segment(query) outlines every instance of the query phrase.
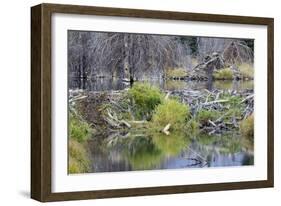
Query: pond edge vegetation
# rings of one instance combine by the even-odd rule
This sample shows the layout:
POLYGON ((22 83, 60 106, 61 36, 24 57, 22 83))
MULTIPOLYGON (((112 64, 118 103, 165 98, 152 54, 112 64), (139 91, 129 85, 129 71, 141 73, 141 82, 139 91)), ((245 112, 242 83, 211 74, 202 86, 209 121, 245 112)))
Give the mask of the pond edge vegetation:
POLYGON ((86 145, 86 142, 90 137, 93 131, 88 123, 80 118, 76 113, 71 113, 69 116, 69 130, 68 151, 69 157, 68 162, 69 160, 68 167, 68 171, 70 174, 81 173, 85 173, 90 171, 90 158, 88 153, 88 149, 86 145))
MULTIPOLYGON (((142 131, 147 134, 153 134, 158 133, 168 137, 173 138, 173 134, 185 133, 196 138, 196 134, 203 133, 210 135, 228 132, 237 132, 241 134, 243 138, 253 140, 253 115, 249 114, 243 116, 242 113, 246 108, 245 103, 250 100, 253 101, 253 97, 245 97, 223 93, 212 94, 209 90, 205 101, 197 111, 188 102, 183 103, 183 99, 176 95, 171 95, 171 93, 162 91, 157 87, 150 84, 137 82, 130 88, 115 95, 115 99, 105 103, 101 102, 95 111, 101 111, 101 117, 106 119, 105 123, 109 131, 142 131), (215 108, 219 106, 222 108, 215 108)), ((99 129, 97 125, 93 125, 80 117, 79 112, 75 106, 74 106, 70 115, 69 159, 69 173, 84 173, 89 171, 90 167, 89 157, 86 145, 87 140, 92 136, 98 135, 97 131, 104 131, 104 128, 99 129)), ((110 92, 102 94, 110 98, 110 92)), ((78 97, 78 102, 82 99, 78 97)))

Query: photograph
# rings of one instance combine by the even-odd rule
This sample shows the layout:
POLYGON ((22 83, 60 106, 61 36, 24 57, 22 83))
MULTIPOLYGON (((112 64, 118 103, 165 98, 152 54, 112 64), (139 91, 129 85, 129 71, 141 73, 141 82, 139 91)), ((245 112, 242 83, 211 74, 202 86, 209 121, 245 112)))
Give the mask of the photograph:
POLYGON ((147 9, 124 7, 102 7, 90 5, 76 5, 43 3, 31 7, 31 78, 31 113, 30 178, 31 198, 43 202, 174 194, 264 188, 274 187, 274 99, 274 21, 273 17, 250 16, 211 12, 202 13, 190 10, 172 11, 153 8, 147 9))
POLYGON ((254 165, 254 39, 239 39, 220 37, 184 36, 132 33, 68 30, 67 36, 68 92, 68 174, 149 170, 199 168, 245 166, 254 165))

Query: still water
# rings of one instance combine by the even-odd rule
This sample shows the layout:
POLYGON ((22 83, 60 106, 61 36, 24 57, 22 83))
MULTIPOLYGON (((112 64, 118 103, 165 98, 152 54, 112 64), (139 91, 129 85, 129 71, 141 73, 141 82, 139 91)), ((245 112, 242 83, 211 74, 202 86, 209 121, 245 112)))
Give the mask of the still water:
MULTIPOLYGON (((249 89, 253 89, 254 85, 254 80, 242 81, 223 80, 217 81, 186 81, 170 80, 156 79, 152 79, 148 82, 161 88, 167 90, 200 90, 207 89, 211 91, 215 89, 226 90, 237 90, 237 91, 249 89)), ((117 90, 121 90, 130 87, 129 83, 125 83, 120 79, 110 78, 84 79, 76 78, 72 78, 69 82, 69 89, 81 89, 89 91, 102 91, 117 90)))
POLYGON ((167 136, 162 134, 146 135, 141 134, 136 136, 127 136, 125 139, 123 136, 115 137, 114 142, 111 142, 106 139, 98 138, 92 138, 89 142, 92 160, 92 172, 122 171, 160 169, 193 168, 231 166, 252 165, 254 160, 251 150, 251 144, 243 141, 237 134, 228 134, 224 136, 200 136, 194 137, 177 134, 167 136))
MULTIPOLYGON (((95 136, 88 141, 91 160, 91 172, 103 172, 124 171, 139 170, 162 169, 195 168, 252 165, 254 164, 253 149, 253 143, 249 142, 243 138, 237 133, 229 133, 222 135, 207 135, 200 134, 195 136, 178 133, 167 136, 161 133, 148 134, 146 131, 136 131, 124 134, 114 132, 108 136, 95 136)), ((181 81, 165 81, 156 79, 149 82, 165 90, 175 91, 176 90, 201 90, 205 89, 212 90, 216 89, 229 90, 240 90, 238 91, 253 89, 253 81, 215 81, 211 82, 181 81)), ((73 79, 69 84, 70 89, 81 89, 89 91, 121 90, 130 86, 117 79, 103 79, 89 80, 73 79)))

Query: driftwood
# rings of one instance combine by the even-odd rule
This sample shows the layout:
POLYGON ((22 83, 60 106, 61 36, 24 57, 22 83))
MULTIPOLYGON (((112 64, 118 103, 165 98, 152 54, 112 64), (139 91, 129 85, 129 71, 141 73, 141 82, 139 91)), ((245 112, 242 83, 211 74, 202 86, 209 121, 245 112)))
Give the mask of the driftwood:
POLYGON ((170 133, 169 130, 171 126, 170 122, 169 124, 168 124, 163 128, 162 132, 167 135, 171 134, 170 133))
POLYGON ((209 102, 202 103, 201 105, 206 106, 218 103, 224 103, 229 101, 230 100, 225 100, 221 99, 223 100, 217 100, 209 102))
POLYGON ((69 103, 75 103, 77 101, 82 100, 88 97, 88 96, 84 94, 83 90, 70 90, 69 93, 69 103))
POLYGON ((254 97, 253 90, 237 91, 233 90, 229 91, 218 90, 210 91, 206 90, 200 91, 194 91, 180 90, 182 91, 177 90, 172 92, 171 95, 176 96, 183 102, 189 105, 191 112, 193 116, 197 114, 201 109, 208 110, 221 111, 222 115, 215 120, 208 120, 204 125, 200 125, 200 129, 208 134, 221 133, 225 131, 229 131, 235 129, 239 127, 238 122, 239 121, 246 118, 253 113, 254 109, 254 97), (242 116, 233 117, 230 121, 227 122, 224 120, 227 115, 229 115, 229 99, 221 99, 219 98, 225 95, 236 96, 242 98, 242 102, 241 100, 240 105, 246 108, 242 112, 242 116))
POLYGON ((250 100, 254 98, 254 94, 247 96, 246 98, 241 101, 241 103, 245 103, 243 102, 250 100))
POLYGON ((127 121, 123 120, 121 120, 120 123, 120 125, 124 125, 128 128, 131 128, 131 126, 127 121))
POLYGON ((193 68, 190 73, 190 78, 193 80, 207 80, 211 78, 212 78, 212 74, 214 70, 217 70, 225 67, 225 64, 223 58, 218 53, 214 52, 210 57, 209 55, 205 57, 203 62, 201 63, 200 63, 193 68))
MULTIPOLYGON (((238 122, 246 118, 252 114, 254 110, 254 97, 253 90, 236 91, 234 90, 227 91, 223 90, 216 90, 212 91, 204 90, 201 91, 197 90, 175 90, 173 91, 164 91, 166 94, 164 99, 167 99, 171 96, 176 97, 183 103, 189 105, 192 116, 196 116, 197 113, 202 110, 219 111, 222 115, 216 119, 209 119, 199 125, 200 130, 210 134, 216 134, 238 128, 238 122), (231 107, 229 98, 222 98, 225 96, 236 96, 242 99, 239 104, 243 107, 242 115, 230 118, 228 111, 231 107), (226 117, 228 118, 226 122, 226 117)), ((75 102, 86 102, 87 105, 91 105, 85 113, 86 114, 85 118, 89 123, 94 125, 98 128, 104 128, 99 132, 110 131, 115 131, 120 129, 125 130, 129 130, 132 128, 147 128, 147 121, 135 121, 133 113, 134 109, 128 97, 124 95, 124 91, 96 92, 71 91, 69 101, 70 105, 70 110, 75 112, 74 106, 75 102), (123 117, 124 113, 131 116, 129 121, 123 117), (92 114, 94 117, 88 117, 87 114, 92 114), (94 110, 97 112, 88 112, 94 110)), ((171 124, 168 124, 160 131, 169 136, 171 124)))
POLYGON ((148 122, 144 120, 140 120, 142 121, 129 121, 130 123, 135 124, 146 124, 148 122))
POLYGON ((167 100, 169 97, 171 93, 172 92, 167 92, 167 93, 164 99, 167 100))
POLYGON ((111 127, 116 128, 123 128, 121 127, 131 128, 131 124, 124 120, 123 119, 121 120, 118 119, 117 114, 110 109, 108 107, 107 111, 107 115, 103 118, 110 124, 111 127))

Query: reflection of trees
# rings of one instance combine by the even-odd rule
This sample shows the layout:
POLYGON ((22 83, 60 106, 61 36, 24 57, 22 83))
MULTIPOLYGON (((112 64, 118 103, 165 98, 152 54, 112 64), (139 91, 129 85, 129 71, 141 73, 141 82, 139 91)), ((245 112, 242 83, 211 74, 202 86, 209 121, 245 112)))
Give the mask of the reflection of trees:
POLYGON ((209 166, 217 159, 222 156, 228 156, 232 157, 232 161, 235 161, 235 155, 239 153, 244 152, 243 159, 241 163, 242 165, 246 165, 250 164, 253 160, 252 150, 253 148, 253 142, 251 143, 243 138, 236 134, 213 135, 201 134, 196 137, 196 141, 195 141, 190 145, 190 149, 187 156, 192 157, 200 158, 205 160, 209 166))
POLYGON ((157 148, 150 137, 143 135, 127 134, 129 135, 123 136, 117 136, 113 139, 109 140, 111 141, 106 140, 107 144, 107 149, 111 150, 117 147, 122 149, 118 149, 123 152, 122 153, 123 158, 127 159, 131 166, 134 170, 148 169, 157 167, 162 161, 164 157, 162 151, 157 148))
POLYGON ((149 169, 156 168, 160 168, 162 162, 169 157, 176 156, 188 146, 190 142, 189 138, 183 133, 174 133, 168 136, 160 133, 155 133, 151 134, 141 135, 136 135, 132 134, 125 137, 115 137, 113 142, 112 140, 107 144, 109 148, 116 147, 122 147, 122 153, 124 157, 129 161, 131 165, 134 170, 149 169))
POLYGON ((207 154, 211 153, 211 151, 216 152, 218 152, 222 154, 232 154, 241 151, 242 147, 241 140, 242 139, 237 136, 229 134, 230 135, 214 135, 202 134, 202 133, 196 137, 196 141, 198 144, 198 150, 201 150, 202 154, 206 155, 207 154))
POLYGON ((167 156, 175 156, 179 154, 183 149, 187 148, 190 143, 190 139, 185 133, 181 132, 173 132, 168 136, 162 133, 154 133, 152 137, 153 142, 156 146, 158 148, 167 156))
POLYGON ((193 141, 186 133, 172 133, 168 136, 161 133, 146 133, 141 134, 128 134, 125 136, 116 136, 112 139, 106 140, 107 144, 107 149, 113 150, 117 148, 121 151, 122 159, 126 159, 130 164, 133 170, 152 169, 162 168, 161 167, 164 162, 170 158, 177 157, 182 153, 182 158, 186 159, 187 163, 186 167, 199 167, 210 166, 220 158, 227 157, 228 160, 235 162, 236 155, 244 151, 243 158, 238 160, 243 165, 248 165, 253 163, 252 146, 254 144, 236 135, 231 134, 221 135, 222 136, 216 135, 199 134, 193 141))
POLYGON ((243 81, 239 81, 225 80, 223 81, 213 81, 213 87, 220 90, 233 90, 240 91, 248 89, 253 89, 254 87, 254 82, 253 80, 243 81))
POLYGON ((126 149, 123 154, 124 154, 130 163, 132 167, 136 170, 143 169, 150 169, 156 167, 162 162, 163 158, 163 152, 156 147, 153 143, 151 138, 143 136, 144 137, 133 138, 133 141, 131 141, 126 149))

